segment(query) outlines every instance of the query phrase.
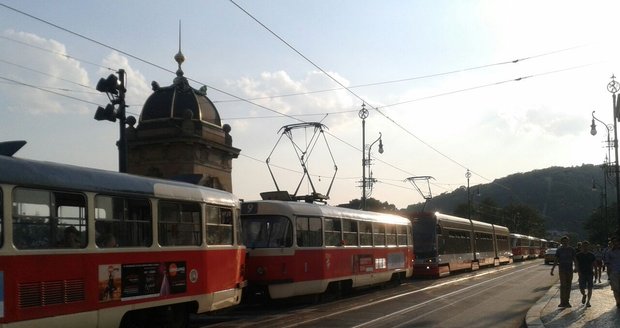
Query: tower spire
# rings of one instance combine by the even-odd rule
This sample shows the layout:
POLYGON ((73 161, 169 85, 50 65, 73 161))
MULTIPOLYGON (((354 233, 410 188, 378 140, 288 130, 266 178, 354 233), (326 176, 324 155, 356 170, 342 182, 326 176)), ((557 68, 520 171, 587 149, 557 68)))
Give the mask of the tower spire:
POLYGON ((174 57, 175 60, 178 64, 177 76, 182 76, 183 74, 183 72, 181 68, 181 64, 185 61, 185 58, 181 51, 181 34, 182 36, 181 29, 181 20, 179 20, 179 50, 177 54, 174 57))

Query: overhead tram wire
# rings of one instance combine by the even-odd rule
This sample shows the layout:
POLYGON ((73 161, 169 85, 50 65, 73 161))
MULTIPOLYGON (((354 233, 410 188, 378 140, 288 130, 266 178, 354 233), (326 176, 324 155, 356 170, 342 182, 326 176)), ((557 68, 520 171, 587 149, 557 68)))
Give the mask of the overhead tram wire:
MULTIPOLYGON (((11 7, 4 4, 0 3, 1 6, 51 26, 104 47, 118 52, 132 58, 151 66, 155 67, 172 74, 176 74, 176 72, 126 52, 98 41, 86 36, 45 20, 11 7)), ((275 110, 248 100, 211 86, 208 86, 209 88, 258 107, 278 114, 284 117, 288 117, 296 121, 302 122, 306 122, 295 117, 275 110)), ((19 84, 28 86, 33 88, 52 93, 84 102, 84 100, 54 92, 16 81, 4 78, 3 79, 19 84)), ((333 137, 347 145, 359 151, 359 148, 354 146, 340 138, 337 137, 330 133, 333 137)), ((201 84, 205 85, 207 84, 185 77, 189 80, 201 84)))
MULTIPOLYGON (((0 2, 0 6, 4 7, 41 22, 71 34, 89 41, 104 47, 118 52, 132 58, 144 63, 155 67, 172 74, 176 74, 174 71, 141 58, 119 49, 98 41, 86 36, 45 20, 6 5, 0 2)), ((254 103, 250 101, 211 86, 208 86, 209 88, 256 106, 300 122, 306 122, 287 114, 282 113, 262 105, 254 103)), ((6 80, 18 84, 41 90, 47 92, 79 101, 97 105, 99 104, 87 101, 74 97, 55 92, 17 81, 8 78, 0 77, 0 79, 6 80)), ((358 148, 332 134, 331 135, 335 138, 344 143, 358 150, 358 148)), ((190 78, 188 80, 201 84, 205 84, 190 78)), ((283 169, 290 170, 290 169, 283 168, 283 169)))
MULTIPOLYGON (((335 78, 321 67, 315 63, 264 24, 233 0, 228 0, 247 15, 253 20, 282 42, 292 50, 328 77, 333 81, 363 103, 368 104, 373 109, 417 140, 456 165, 469 170, 471 173, 476 175, 487 181, 491 181, 491 179, 487 178, 476 172, 440 151, 411 132, 406 129, 380 110, 379 108, 371 105, 360 96, 335 78)), ((582 46, 577 46, 540 55, 541 56, 550 55, 556 53, 573 49, 582 46)), ((516 63, 520 61, 537 57, 535 55, 521 59, 519 59, 504 63, 516 63)), ((518 78, 511 81, 520 81, 531 76, 518 78)), ((498 184, 504 188, 509 189, 508 187, 498 184)))
MULTIPOLYGON (((343 84, 295 48, 289 43, 277 34, 234 1, 232 0, 228 0, 232 3, 252 19, 295 52, 316 68, 322 72, 328 77, 343 88, 345 89, 352 95, 364 103, 368 104, 363 98, 343 84)), ((387 119, 395 124, 419 141, 445 158, 461 167, 466 168, 466 166, 448 156, 407 130, 388 116, 376 107, 369 104, 371 108, 375 110, 387 119)), ((490 182, 491 180, 480 175, 470 170, 473 173, 490 182)))
POLYGON ((378 106, 378 108, 385 108, 397 106, 409 103, 440 97, 474 90, 483 88, 490 87, 512 82, 518 82, 530 78, 552 74, 567 71, 578 69, 594 65, 597 63, 588 63, 590 64, 585 64, 556 70, 539 73, 501 81, 477 86, 456 90, 446 92, 423 97, 414 99, 391 104, 386 105, 378 106))
POLYGON ((100 105, 100 104, 86 100, 71 96, 39 87, 29 84, 18 81, 8 78, 1 76, 0 75, 0 79, 14 83, 20 85, 25 86, 49 93, 68 98, 82 102, 89 104, 96 105, 100 105))
POLYGON ((0 62, 26 70, 33 72, 50 77, 63 81, 93 90, 95 90, 90 86, 86 85, 60 77, 44 72, 34 69, 18 64, 1 59, 0 58, 0 62))
MULTIPOLYGON (((116 48, 60 26, 19 10, 4 4, 0 3, 1 6, 26 16, 64 31, 71 34, 92 42, 109 49, 113 50, 151 66, 155 67, 172 74, 176 74, 171 70, 116 48)), ((364 102, 362 98, 338 81, 325 71, 291 46, 248 13, 231 0, 231 2, 238 7, 290 47, 301 56, 312 64, 318 69, 333 80, 343 88, 356 97, 364 102)), ((208 86, 209 88, 234 98, 275 113, 281 116, 288 117, 296 121, 305 122, 302 120, 298 119, 291 115, 285 114, 243 98, 229 93, 212 86, 208 86)), ((361 150, 330 133, 334 138, 359 151, 361 150)), ((13 81, 16 83, 29 86, 36 89, 41 89, 36 86, 28 85, 17 81, 13 81)), ((80 99, 56 93, 56 94, 80 101, 85 101, 80 99)), ((370 106, 382 115, 391 120, 390 118, 376 108, 370 106)), ((188 77, 188 80, 198 83, 206 85, 206 84, 188 77)), ((48 90, 42 89, 40 90, 53 93, 55 93, 48 90)), ((421 140, 417 136, 416 139, 421 140)))
MULTIPOLYGON (((134 59, 162 70, 170 73, 174 75, 176 72, 167 68, 144 59, 127 52, 91 38, 58 25, 14 8, 0 2, 0 6, 1 6, 38 21, 56 28, 101 46, 117 52, 134 59)), ((254 103, 248 100, 235 95, 215 87, 206 84, 188 77, 185 77, 189 80, 196 83, 202 84, 208 87, 208 88, 253 105, 295 120, 303 123, 303 121, 289 115, 277 111, 262 105, 254 103)))
MULTIPOLYGON (((0 3, 1 6, 18 13, 71 34, 89 41, 111 50, 116 51, 127 56, 151 66, 155 67, 172 74, 176 74, 175 72, 160 65, 151 62, 96 40, 58 25, 37 17, 4 4, 0 3)), ((283 113, 232 94, 212 86, 208 86, 209 88, 234 98, 275 113, 282 116, 287 117, 300 122, 306 122, 302 120, 290 115, 283 113)), ((47 92, 79 101, 96 105, 100 105, 77 98, 62 94, 10 79, 0 77, 2 79, 18 84, 41 90, 47 92)), ((328 132, 334 138, 354 149, 361 151, 358 147, 354 146, 342 139, 328 132)), ((186 77, 189 80, 201 84, 206 85, 205 83, 186 77)), ((322 70, 325 74, 327 73, 322 70)), ((342 87, 345 87, 341 84, 342 87)))
POLYGON ((95 63, 82 59, 64 53, 41 47, 25 42, 0 35, 0 38, 26 46, 43 51, 58 55, 66 58, 71 59, 87 64, 108 70, 112 71, 116 71, 115 69, 99 64, 95 63))
MULTIPOLYGON (((515 64, 527 60, 551 55, 583 47, 585 45, 580 45, 540 54, 507 61, 461 69, 438 73, 431 74, 408 78, 377 82, 357 85, 346 87, 335 88, 303 92, 278 95, 248 98, 249 101, 298 96, 321 93, 351 89, 373 86, 397 83, 405 82, 429 78, 453 74, 492 67, 510 64, 515 64)), ((212 102, 217 103, 235 102, 240 100, 218 100, 212 102)))

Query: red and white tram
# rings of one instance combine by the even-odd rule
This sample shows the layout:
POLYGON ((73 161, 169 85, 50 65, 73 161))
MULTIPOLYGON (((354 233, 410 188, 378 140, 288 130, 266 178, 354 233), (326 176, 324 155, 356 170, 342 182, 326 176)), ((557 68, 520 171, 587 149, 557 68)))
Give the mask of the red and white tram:
POLYGON ((503 263, 508 263, 512 261, 511 253, 508 241, 509 230, 505 227, 443 214, 439 213, 417 213, 411 216, 413 227, 415 258, 415 276, 439 277, 449 275, 452 271, 465 270, 477 270, 481 266, 491 265, 496 266, 503 263))
POLYGON ((344 292, 352 288, 382 283, 392 280, 396 281, 413 276, 413 249, 410 220, 399 216, 355 210, 318 204, 288 201, 263 200, 242 203, 242 229, 248 255, 246 263, 249 293, 254 294, 267 292, 266 296, 275 299, 328 292, 344 292))
POLYGON ((541 252, 542 246, 542 239, 538 238, 539 237, 527 236, 530 240, 530 250, 528 255, 528 259, 535 259, 539 257, 541 252))
POLYGON ((510 233, 511 247, 512 247, 513 257, 514 260, 525 260, 529 258, 530 250, 530 245, 531 241, 530 237, 525 235, 514 233, 510 233))
POLYGON ((188 313, 203 313, 239 304, 245 281, 244 274, 245 248, 240 241, 239 202, 233 195, 227 192, 189 184, 53 163, 20 159, 0 154, 0 327, 146 327, 154 325, 172 327, 188 325, 188 313))
POLYGON ((542 240, 541 238, 541 246, 539 256, 539 258, 544 258, 546 253, 546 251, 548 248, 552 248, 548 245, 550 245, 550 241, 547 240, 543 238, 542 240))

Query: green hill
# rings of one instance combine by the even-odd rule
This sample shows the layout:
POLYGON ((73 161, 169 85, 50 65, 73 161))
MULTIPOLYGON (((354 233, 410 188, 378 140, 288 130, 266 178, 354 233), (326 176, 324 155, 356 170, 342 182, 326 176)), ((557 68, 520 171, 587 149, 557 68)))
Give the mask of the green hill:
MULTIPOLYGON (((537 211, 544 221, 545 228, 550 235, 568 232, 576 234, 581 238, 585 237, 584 224, 590 217, 594 211, 603 207, 604 180, 603 171, 600 166, 588 165, 583 165, 579 167, 554 167, 523 173, 517 173, 491 182, 493 183, 470 186, 471 206, 477 214, 489 203, 501 208, 511 205, 524 205, 537 211), (597 189, 593 191, 593 181, 597 189)), ((450 214, 457 214, 459 207, 467 206, 467 187, 462 187, 454 191, 436 196, 424 204, 416 204, 408 206, 407 211, 420 211, 424 205, 424 211, 438 211, 450 214)), ((608 207, 614 207, 616 198, 615 189, 615 179, 607 179, 607 191, 608 207)))

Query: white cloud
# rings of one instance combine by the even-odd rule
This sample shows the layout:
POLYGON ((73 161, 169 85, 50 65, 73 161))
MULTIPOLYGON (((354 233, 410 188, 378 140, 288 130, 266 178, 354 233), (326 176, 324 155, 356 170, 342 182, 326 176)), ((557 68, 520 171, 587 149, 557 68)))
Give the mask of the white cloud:
POLYGON ((64 95, 86 101, 94 101, 93 95, 88 93, 89 80, 87 71, 82 67, 79 61, 62 55, 67 53, 66 47, 62 44, 51 39, 46 39, 30 33, 5 30, 2 35, 8 39, 1 41, 8 43, 14 40, 17 44, 3 46, 3 60, 0 64, 3 76, 13 81, 0 84, 0 91, 8 108, 14 111, 22 111, 37 115, 50 114, 85 114, 90 112, 88 108, 92 106, 78 100, 69 102, 64 95), (32 45, 28 47, 19 42, 32 45))

